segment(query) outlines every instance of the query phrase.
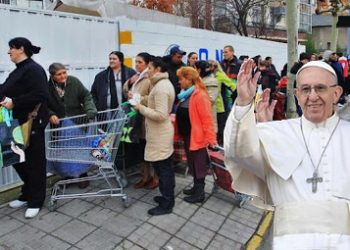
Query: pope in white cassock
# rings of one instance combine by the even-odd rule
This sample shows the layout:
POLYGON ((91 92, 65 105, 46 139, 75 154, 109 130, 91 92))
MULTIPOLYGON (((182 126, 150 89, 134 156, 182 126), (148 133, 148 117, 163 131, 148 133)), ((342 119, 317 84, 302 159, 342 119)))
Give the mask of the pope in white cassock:
POLYGON ((302 249, 344 249, 350 250, 350 150, 350 122, 341 119, 335 109, 335 105, 342 93, 342 88, 337 85, 336 73, 328 64, 321 62, 309 62, 300 69, 297 74, 297 86, 295 93, 304 115, 300 118, 271 122, 275 101, 269 102, 269 90, 266 89, 257 105, 255 115, 253 104, 259 73, 252 77, 252 67, 253 61, 249 60, 243 64, 238 75, 237 90, 237 99, 227 121, 224 136, 225 162, 233 178, 233 185, 236 190, 254 196, 252 202, 261 207, 275 209, 273 246, 275 250, 302 249))

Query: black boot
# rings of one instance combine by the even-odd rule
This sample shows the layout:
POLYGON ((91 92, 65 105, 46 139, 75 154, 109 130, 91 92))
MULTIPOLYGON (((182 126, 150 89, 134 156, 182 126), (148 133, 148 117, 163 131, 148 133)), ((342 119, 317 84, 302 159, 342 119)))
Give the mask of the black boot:
POLYGON ((160 201, 158 206, 153 208, 149 210, 148 209, 148 214, 154 216, 156 216, 168 214, 172 213, 172 210, 175 204, 174 200, 170 201, 167 200, 163 197, 161 197, 160 201))
POLYGON ((183 190, 183 194, 188 195, 193 195, 195 190, 194 185, 192 188, 186 189, 183 190))
POLYGON ((194 185, 194 194, 186 197, 184 197, 184 201, 188 202, 189 203, 199 203, 204 201, 205 199, 205 194, 204 190, 205 184, 201 183, 197 183, 195 184, 194 185))

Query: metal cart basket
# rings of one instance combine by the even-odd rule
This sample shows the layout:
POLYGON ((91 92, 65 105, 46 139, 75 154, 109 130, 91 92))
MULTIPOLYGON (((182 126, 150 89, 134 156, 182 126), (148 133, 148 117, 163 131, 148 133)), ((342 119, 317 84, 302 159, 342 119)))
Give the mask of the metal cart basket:
POLYGON ((81 115, 70 117, 60 119, 60 124, 56 126, 49 125, 45 130, 45 135, 46 157, 48 161, 67 165, 72 164, 94 167, 96 168, 95 175, 86 177, 61 180, 54 185, 49 203, 50 210, 55 210, 57 200, 77 198, 100 197, 110 196, 111 197, 121 197, 125 207, 129 205, 128 197, 123 191, 123 187, 119 173, 114 163, 127 115, 120 108, 98 112, 94 120, 89 120, 86 115, 81 115), (91 181, 103 179, 107 183, 108 188, 99 190, 94 192, 76 193, 72 194, 66 191, 67 184, 77 183, 83 181, 91 181))

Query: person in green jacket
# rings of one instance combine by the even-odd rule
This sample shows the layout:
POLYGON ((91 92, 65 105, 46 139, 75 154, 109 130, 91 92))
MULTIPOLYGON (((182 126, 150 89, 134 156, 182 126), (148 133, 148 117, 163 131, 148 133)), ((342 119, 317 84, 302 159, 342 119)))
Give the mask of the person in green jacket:
POLYGON ((84 86, 79 79, 73 76, 68 75, 67 70, 63 64, 59 63, 54 63, 49 66, 50 79, 48 84, 49 88, 49 120, 51 124, 55 125, 59 125, 59 118, 74 116, 84 114, 86 114, 89 119, 93 119, 97 113, 97 110, 93 101, 93 99, 90 93, 84 86))
MULTIPOLYGON (((49 114, 49 120, 50 124, 55 126, 59 125, 59 119, 61 118, 79 115, 86 114, 88 120, 92 119, 96 116, 97 112, 93 99, 89 91, 84 86, 78 78, 68 75, 67 70, 63 64, 59 63, 52 63, 49 67, 50 78, 48 83, 49 93, 49 100, 48 104, 49 114)), ((90 184, 87 180, 79 183, 79 188, 85 188, 90 184)), ((87 177, 86 172, 79 177, 87 177)))
MULTIPOLYGON (((222 84, 226 85, 232 92, 235 91, 236 87, 236 83, 234 79, 229 78, 226 74, 222 69, 219 62, 212 60, 208 60, 211 70, 215 77, 217 81, 218 85, 218 93, 221 93, 221 90, 222 84)), ((223 98, 221 94, 219 94, 216 99, 216 110, 217 114, 218 132, 218 141, 219 145, 223 145, 223 133, 226 121, 228 115, 225 109, 223 98)))

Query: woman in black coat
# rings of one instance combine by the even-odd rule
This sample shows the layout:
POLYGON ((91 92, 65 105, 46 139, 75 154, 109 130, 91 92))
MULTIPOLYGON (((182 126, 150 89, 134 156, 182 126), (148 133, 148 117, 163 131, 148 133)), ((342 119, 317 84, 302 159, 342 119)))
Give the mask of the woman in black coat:
POLYGON ((44 203, 46 191, 46 171, 45 142, 44 129, 48 122, 47 98, 49 94, 48 90, 46 73, 40 65, 31 59, 31 55, 39 53, 40 48, 35 46, 26 38, 18 37, 9 41, 9 49, 8 53, 12 62, 16 64, 16 69, 12 71, 4 83, 0 85, 0 104, 8 109, 13 110, 13 115, 14 119, 18 119, 20 124, 25 123, 28 119, 28 114, 32 112, 39 103, 40 105, 37 117, 33 120, 32 131, 30 137, 30 144, 25 150, 25 154, 26 162, 15 164, 14 167, 24 183, 22 187, 22 193, 18 199, 9 203, 9 207, 16 208, 27 205, 28 207, 25 213, 25 218, 34 218, 39 212, 44 203))

